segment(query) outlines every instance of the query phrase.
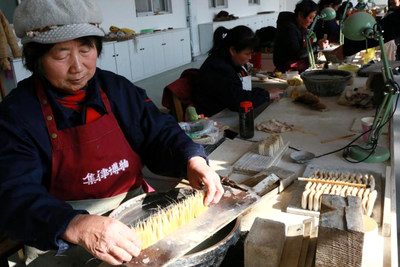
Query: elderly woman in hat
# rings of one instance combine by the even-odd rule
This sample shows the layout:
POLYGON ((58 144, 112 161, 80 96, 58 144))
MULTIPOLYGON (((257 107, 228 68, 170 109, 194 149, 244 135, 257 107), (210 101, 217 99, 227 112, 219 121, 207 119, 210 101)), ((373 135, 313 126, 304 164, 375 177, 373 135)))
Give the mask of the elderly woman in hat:
POLYGON ((144 90, 135 86, 126 79, 113 73, 96 68, 96 61, 101 52, 103 31, 98 27, 101 20, 100 11, 94 0, 26 0, 15 10, 14 25, 17 36, 21 38, 26 67, 32 72, 32 76, 22 81, 18 85, 0 105, 0 208, 2 212, 0 228, 6 230, 12 238, 41 250, 57 250, 59 254, 67 250, 74 243, 84 248, 96 257, 114 265, 129 261, 140 253, 141 242, 130 228, 117 220, 102 215, 118 206, 122 201, 150 190, 142 174, 144 164, 155 173, 180 177, 187 177, 193 188, 200 188, 204 185, 207 189, 205 204, 217 203, 223 194, 219 176, 208 166, 204 149, 190 140, 171 116, 161 113, 147 96, 144 90))

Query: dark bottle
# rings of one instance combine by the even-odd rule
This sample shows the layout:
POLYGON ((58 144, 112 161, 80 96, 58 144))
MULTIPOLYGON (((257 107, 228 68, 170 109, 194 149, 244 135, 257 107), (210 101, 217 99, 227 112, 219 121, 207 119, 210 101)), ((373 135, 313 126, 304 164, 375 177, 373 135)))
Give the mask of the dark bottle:
POLYGON ((239 123, 240 135, 241 137, 246 139, 251 138, 254 136, 254 123, 253 106, 251 101, 245 101, 240 103, 239 114, 239 123))

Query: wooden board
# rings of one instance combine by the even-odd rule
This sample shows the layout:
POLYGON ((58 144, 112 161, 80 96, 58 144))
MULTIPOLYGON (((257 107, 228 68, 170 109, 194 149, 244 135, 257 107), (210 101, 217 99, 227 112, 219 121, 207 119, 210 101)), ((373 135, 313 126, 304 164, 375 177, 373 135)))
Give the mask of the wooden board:
POLYGON ((309 244, 306 258, 305 265, 303 266, 308 267, 313 267, 314 265, 315 259, 315 255, 317 240, 316 236, 311 236, 309 242, 309 244))
POLYGON ((301 248, 301 250, 298 262, 298 267, 305 267, 308 253, 310 245, 310 239, 311 233, 312 221, 308 221, 310 222, 304 222, 304 227, 303 240, 301 248))
POLYGON ((283 224, 283 222, 260 218, 258 217, 251 228, 249 234, 246 239, 247 245, 245 249, 245 266, 260 266, 301 267, 312 267, 312 263, 315 256, 316 240, 315 235, 316 229, 311 218, 306 219, 301 222, 294 223, 286 222, 284 224, 286 229, 283 234, 279 231, 278 226, 283 224))
POLYGON ((390 180, 391 176, 391 167, 387 166, 386 170, 385 181, 385 187, 383 209, 382 233, 382 236, 389 237, 391 233, 391 182, 390 180))
POLYGON ((301 207, 301 200, 305 185, 308 184, 306 183, 308 182, 295 180, 294 182, 291 200, 290 201, 286 209, 286 212, 296 214, 315 217, 319 217, 319 211, 315 211, 303 209, 301 207))
POLYGON ((266 156, 258 154, 258 144, 255 143, 248 152, 241 156, 232 166, 234 172, 242 173, 247 174, 253 175, 261 171, 263 171, 272 166, 278 164, 284 153, 288 150, 289 142, 280 147, 278 151, 272 156, 266 156))
POLYGON ((232 168, 233 163, 239 159, 240 157, 251 149, 251 147, 255 145, 255 143, 235 138, 234 140, 227 139, 217 148, 209 155, 210 167, 223 177, 228 176, 232 173, 233 169, 232 168))
POLYGON ((300 225, 294 225, 288 226, 288 231, 287 229, 285 244, 283 249, 280 263, 280 267, 294 266, 298 266, 299 261, 301 253, 303 240, 303 233, 304 231, 303 224, 298 224, 300 225))
POLYGON ((363 219, 361 205, 361 198, 354 196, 342 197, 338 195, 332 195, 326 194, 322 196, 321 207, 321 213, 319 221, 316 258, 315 263, 315 267, 335 266, 340 267, 346 267, 350 266, 357 267, 361 267, 362 261, 362 255, 364 239, 364 234, 363 219))
POLYGON ((257 267, 261 266, 266 267, 279 267, 282 252, 285 242, 286 231, 284 223, 266 219, 256 218, 245 240, 244 247, 244 265, 247 267, 257 267))

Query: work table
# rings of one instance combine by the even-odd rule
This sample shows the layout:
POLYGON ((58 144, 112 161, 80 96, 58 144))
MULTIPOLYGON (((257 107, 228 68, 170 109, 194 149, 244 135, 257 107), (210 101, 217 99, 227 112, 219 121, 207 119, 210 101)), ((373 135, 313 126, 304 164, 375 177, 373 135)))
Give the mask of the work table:
MULTIPOLYGON (((321 97, 321 101, 328 107, 324 112, 313 110, 308 106, 293 102, 290 98, 285 98, 271 104, 255 118, 255 126, 259 123, 273 119, 295 125, 295 131, 281 133, 284 143, 289 142, 290 147, 311 152, 318 156, 344 147, 362 133, 360 118, 368 116, 374 116, 375 109, 366 110, 337 104, 338 95, 334 97, 321 97), (321 141, 349 135, 356 134, 353 136, 321 144, 321 141)), ((381 197, 385 196, 385 187, 386 167, 390 165, 390 160, 383 163, 351 163, 342 158, 343 150, 313 160, 307 164, 294 163, 290 158, 290 153, 295 150, 288 149, 279 162, 278 167, 295 172, 300 178, 308 166, 319 166, 328 169, 360 170, 380 174, 382 179, 381 197)), ((242 224, 242 231, 248 231, 256 217, 266 218, 283 222, 288 226, 306 221, 311 217, 304 215, 299 215, 285 212, 294 193, 300 185, 296 181, 279 195, 269 196, 261 202, 248 214, 243 217, 242 224)), ((392 238, 381 236, 382 226, 382 221, 378 222, 380 234, 375 237, 373 242, 365 243, 363 257, 363 266, 397 266, 397 242, 395 213, 395 201, 386 200, 382 197, 382 201, 377 201, 375 205, 379 205, 379 210, 388 209, 387 204, 392 202, 392 218, 385 217, 386 222, 391 223, 392 238), (396 246, 392 251, 389 246, 396 246)), ((258 141, 266 139, 270 134, 255 130, 255 136, 247 141, 239 138, 225 140, 219 147, 210 154, 210 165, 218 172, 223 172, 244 154, 258 141)), ((211 118, 230 126, 232 130, 239 132, 238 125, 238 113, 225 110, 211 118)), ((386 129, 379 139, 379 145, 390 148, 389 134, 386 129)), ((230 179, 240 183, 250 176, 234 173, 230 175, 230 179)), ((367 78, 356 78, 351 86, 355 87, 364 85, 367 78)), ((362 144, 362 136, 354 144, 362 144)), ((372 217, 382 219, 386 214, 372 217)), ((393 182, 392 193, 396 191, 393 182)), ((389 198, 394 196, 389 194, 389 198)))
MULTIPOLYGON (((283 139, 290 142, 290 146, 298 149, 312 152, 317 156, 343 147, 358 136, 362 132, 360 120, 363 117, 374 116, 375 109, 363 109, 347 106, 337 104, 338 95, 332 97, 321 97, 321 102, 327 105, 326 111, 322 111, 313 110, 308 106, 298 103, 294 103, 292 99, 288 98, 284 98, 271 104, 255 118, 254 124, 256 124, 273 119, 295 125, 295 131, 281 133, 283 139), (322 144, 321 141, 333 138, 350 135, 355 134, 354 136, 347 138, 322 144)), ((311 162, 314 164, 328 165, 346 167, 377 171, 377 167, 384 174, 385 164, 360 163, 356 164, 350 163, 343 159, 341 151, 328 156, 316 158, 311 162)), ((210 118, 229 126, 234 131, 239 132, 238 121, 238 113, 227 110, 224 110, 210 118)), ((300 172, 304 171, 304 166, 291 161, 289 157, 289 152, 285 154, 279 166, 284 165, 285 168, 296 172, 300 172)), ((265 139, 270 135, 265 132, 255 130, 254 137, 248 140, 254 142, 265 139)), ((383 146, 389 147, 389 140, 387 131, 380 137, 379 144, 383 146)), ((366 78, 356 78, 351 86, 354 87, 360 86, 366 82, 366 78)), ((300 91, 305 90, 304 85, 299 87, 300 91)), ((362 142, 362 138, 359 138, 356 143, 362 142)), ((239 142, 244 140, 237 138, 239 142)), ((212 159, 214 154, 209 155, 212 159)), ((288 88, 289 92, 293 88, 288 88)))
MULTIPOLYGON (((375 109, 366 110, 337 104, 337 97, 321 97, 321 101, 327 106, 327 110, 323 112, 313 110, 302 104, 294 103, 289 97, 259 108, 256 113, 255 124, 272 119, 278 120, 296 125, 296 131, 281 133, 284 143, 289 142, 291 147, 312 152, 319 155, 342 148, 350 142, 361 133, 360 117, 374 116, 375 109), (355 134, 354 136, 325 143, 320 142, 324 140, 350 135, 355 134)), ((299 181, 296 180, 282 192, 277 194, 276 190, 263 196, 260 201, 241 217, 241 225, 242 237, 233 248, 229 250, 221 266, 242 266, 243 258, 243 238, 253 225, 254 220, 258 217, 284 223, 286 228, 296 228, 300 225, 311 224, 313 229, 312 233, 315 237, 318 222, 318 218, 304 214, 298 214, 290 213, 287 209, 298 190, 302 189, 299 181)), ((386 195, 384 181, 380 189, 381 201, 375 202, 375 207, 385 211, 380 217, 380 226, 377 232, 366 237, 363 252, 363 267, 397 266, 397 235, 394 176, 390 180, 392 187, 386 195), (390 224, 385 227, 394 234, 385 238, 382 233, 382 220, 390 224)), ((329 155, 313 159, 309 164, 299 164, 292 161, 289 155, 294 150, 288 149, 283 155, 277 166, 283 169, 294 172, 298 176, 303 176, 305 170, 311 166, 320 166, 324 168, 336 168, 365 171, 380 174, 383 182, 386 176, 386 169, 390 164, 390 160, 383 163, 349 163, 343 157, 341 151, 329 155)), ((233 139, 225 139, 209 156, 210 166, 220 174, 228 169, 244 154, 260 140, 266 139, 270 134, 255 130, 255 136, 247 141, 237 137, 233 139)), ((210 118, 228 126, 231 130, 239 132, 238 125, 239 120, 238 113, 226 109, 210 118)), ((145 178, 152 177, 151 181, 164 186, 164 190, 179 183, 180 179, 160 177, 145 172, 145 178)), ((382 134, 379 140, 379 145, 388 147, 393 133, 389 131, 389 134, 382 134)), ((250 176, 234 173, 228 177, 239 184, 250 176)), ((356 78, 351 86, 353 88, 365 84, 367 78, 356 78)), ((396 151, 391 143, 392 159, 396 151)), ((288 87, 288 96, 293 88, 288 87)), ((305 90, 304 86, 300 86, 299 90, 305 90)), ((355 143, 362 143, 361 138, 355 143)), ((185 182, 182 186, 188 186, 185 182)))

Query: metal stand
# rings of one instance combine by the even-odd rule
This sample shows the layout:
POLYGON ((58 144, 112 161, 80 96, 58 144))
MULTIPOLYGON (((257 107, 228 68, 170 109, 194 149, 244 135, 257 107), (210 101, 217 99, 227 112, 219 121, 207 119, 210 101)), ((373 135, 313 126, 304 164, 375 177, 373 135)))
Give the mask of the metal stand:
POLYGON ((314 40, 315 34, 313 31, 314 28, 317 21, 317 20, 321 19, 326 20, 331 20, 335 18, 336 17, 336 13, 334 9, 330 8, 324 8, 321 12, 321 14, 316 15, 316 16, 313 21, 313 22, 307 32, 306 37, 306 46, 308 54, 309 62, 311 70, 316 68, 315 59, 311 43, 311 38, 313 38, 314 40))
POLYGON ((382 162, 388 160, 390 156, 390 152, 387 148, 378 146, 378 141, 383 131, 384 126, 390 118, 390 113, 392 109, 393 100, 395 94, 399 93, 398 85, 393 81, 393 74, 389 66, 386 54, 382 32, 377 31, 370 28, 363 32, 367 37, 379 40, 381 51, 381 58, 383 62, 383 74, 385 85, 385 89, 383 101, 375 117, 367 142, 360 146, 354 146, 349 149, 349 156, 357 161, 372 162, 370 163, 382 162))
POLYGON ((342 17, 339 24, 340 28, 340 37, 339 44, 342 45, 344 44, 343 26, 343 23, 346 17, 347 12, 350 2, 349 0, 346 4, 342 17))

